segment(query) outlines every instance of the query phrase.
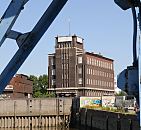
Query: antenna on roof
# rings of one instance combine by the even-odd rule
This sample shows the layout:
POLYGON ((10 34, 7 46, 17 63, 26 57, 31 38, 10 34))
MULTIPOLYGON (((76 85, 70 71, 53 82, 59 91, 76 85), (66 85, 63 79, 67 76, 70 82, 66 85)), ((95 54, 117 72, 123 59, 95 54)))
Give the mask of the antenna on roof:
POLYGON ((69 27, 69 36, 71 36, 71 34, 70 23, 71 22, 69 17, 68 21, 69 27))

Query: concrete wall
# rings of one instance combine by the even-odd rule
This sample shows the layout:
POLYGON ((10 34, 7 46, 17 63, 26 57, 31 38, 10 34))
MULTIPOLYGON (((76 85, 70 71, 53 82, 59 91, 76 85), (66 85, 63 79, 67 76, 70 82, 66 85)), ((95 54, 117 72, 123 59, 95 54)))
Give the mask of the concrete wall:
POLYGON ((0 107, 1 105, 0 114, 0 128, 11 127, 30 127, 48 126, 52 126, 68 124, 69 123, 70 113, 71 113, 72 99, 70 98, 47 98, 43 99, 28 99, 8 100, 0 100, 0 107))
POLYGON ((93 128, 96 128, 100 130, 139 130, 139 125, 135 115, 128 115, 117 113, 109 112, 105 111, 101 111, 88 109, 81 109, 80 111, 79 124, 82 126, 93 128))

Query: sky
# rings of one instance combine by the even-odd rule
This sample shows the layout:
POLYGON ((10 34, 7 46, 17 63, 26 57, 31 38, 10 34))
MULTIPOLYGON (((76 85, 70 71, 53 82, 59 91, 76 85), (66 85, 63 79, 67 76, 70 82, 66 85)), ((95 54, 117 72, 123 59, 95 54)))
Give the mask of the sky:
MULTIPOLYGON (((47 74, 48 70, 47 71, 48 65, 48 54, 54 52, 55 41, 55 37, 59 35, 60 36, 65 36, 69 35, 69 31, 73 36, 75 34, 80 37, 84 38, 84 45, 85 51, 97 53, 101 53, 104 56, 110 58, 114 60, 114 65, 115 77, 124 69, 128 66, 132 64, 132 42, 133 26, 131 10, 124 11, 119 8, 114 2, 114 0, 68 0, 67 4, 64 7, 46 32, 32 52, 24 63, 20 68, 17 73, 20 74, 33 75, 37 76, 47 74), (69 30, 69 24, 70 25, 70 32, 69 30)), ((25 6, 18 18, 12 29, 20 32, 25 33, 31 31, 46 9, 52 0, 30 0, 25 6)), ((3 70, 17 50, 18 47, 15 41, 10 39, 6 39, 2 46, 0 48, 0 72, 4 71, 3 70)), ((11 0, 0 0, 0 17, 2 16, 11 0)))

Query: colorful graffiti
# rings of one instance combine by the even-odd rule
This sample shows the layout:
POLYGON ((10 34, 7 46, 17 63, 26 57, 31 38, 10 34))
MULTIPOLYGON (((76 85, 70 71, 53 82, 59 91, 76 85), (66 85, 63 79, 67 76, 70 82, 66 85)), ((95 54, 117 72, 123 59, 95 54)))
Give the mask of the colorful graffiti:
POLYGON ((100 107, 102 102, 101 101, 101 97, 80 97, 80 108, 87 106, 93 106, 100 107))
POLYGON ((115 96, 102 96, 102 106, 105 107, 114 107, 115 101, 115 96))

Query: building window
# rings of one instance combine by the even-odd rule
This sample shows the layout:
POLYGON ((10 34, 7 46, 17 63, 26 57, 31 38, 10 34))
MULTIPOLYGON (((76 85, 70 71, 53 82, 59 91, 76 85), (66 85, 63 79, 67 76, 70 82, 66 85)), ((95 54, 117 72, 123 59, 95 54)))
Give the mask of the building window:
POLYGON ((64 64, 64 68, 67 69, 68 69, 68 64, 64 64))
POLYGON ((52 57, 51 61, 51 65, 54 65, 54 59, 52 57))
POLYGON ((68 47, 71 47, 71 43, 68 43, 68 47))
POLYGON ((52 82, 52 86, 55 85, 55 80, 53 78, 52 82))
POLYGON ((106 86, 108 87, 108 82, 106 82, 106 86))
POLYGON ((95 85, 95 80, 93 80, 93 85, 95 85))
POLYGON ((52 75, 55 75, 55 69, 52 70, 52 75))
POLYGON ((78 68, 78 73, 81 74, 82 74, 82 68, 78 68))
POLYGON ((91 57, 89 63, 90 61, 90 66, 91 64, 91 57))
POLYGON ((99 61, 99 67, 101 67, 101 61, 99 61))
POLYGON ((86 82, 87 82, 88 85, 88 78, 86 82))
POLYGON ((96 67, 96 59, 94 59, 94 64, 96 67))
POLYGON ((87 64, 89 64, 89 58, 87 56, 87 64))
POLYGON ((98 77, 100 74, 99 69, 97 72, 98 77))
POLYGON ((67 79, 67 74, 64 74, 64 79, 67 79))
POLYGON ((78 58, 78 62, 79 64, 82 63, 82 57, 79 56, 78 58))
POLYGON ((66 69, 66 64, 64 64, 64 69, 66 69))
POLYGON ((67 60, 69 56, 67 55, 69 54, 66 54, 66 58, 67 60))
POLYGON ((89 74, 91 74, 91 69, 89 69, 89 74))
POLYGON ((106 68, 106 62, 104 62, 104 68, 106 68))
POLYGON ((109 69, 109 63, 107 63, 107 69, 109 69))
POLYGON ((98 66, 98 60, 96 60, 96 66, 98 66))
POLYGON ((108 63, 106 63, 106 67, 108 70, 108 63))
POLYGON ((78 83, 78 84, 82 84, 82 78, 79 78, 78 83))
POLYGON ((113 69, 113 65, 111 63, 111 71, 113 69))
POLYGON ((89 78, 89 83, 87 84, 90 84, 90 80, 89 78))
POLYGON ((91 76, 93 74, 93 70, 91 68, 91 76))
POLYGON ((101 67, 103 67, 103 61, 101 61, 101 67))
POLYGON ((91 63, 93 66, 93 57, 91 63))
POLYGON ((99 83, 99 79, 97 82, 98 87, 100 84, 99 83))
POLYGON ((93 84, 93 80, 91 78, 91 86, 93 84))
POLYGON ((114 85, 112 81, 111 83, 111 87, 114 87, 114 85))
POLYGON ((61 59, 62 57, 62 61, 64 59, 64 55, 62 53, 61 59))
POLYGON ((66 74, 66 79, 68 79, 68 74, 66 74))

